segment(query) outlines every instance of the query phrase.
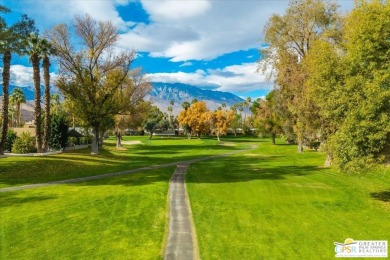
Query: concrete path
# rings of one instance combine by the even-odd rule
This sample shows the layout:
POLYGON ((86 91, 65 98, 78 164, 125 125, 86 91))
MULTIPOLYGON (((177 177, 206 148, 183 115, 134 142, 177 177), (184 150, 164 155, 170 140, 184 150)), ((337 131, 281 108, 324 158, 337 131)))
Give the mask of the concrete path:
POLYGON ((165 260, 189 260, 198 259, 198 253, 195 229, 193 223, 192 215, 185 183, 185 175, 188 164, 179 164, 170 181, 169 196, 169 225, 168 240, 165 252, 165 260))

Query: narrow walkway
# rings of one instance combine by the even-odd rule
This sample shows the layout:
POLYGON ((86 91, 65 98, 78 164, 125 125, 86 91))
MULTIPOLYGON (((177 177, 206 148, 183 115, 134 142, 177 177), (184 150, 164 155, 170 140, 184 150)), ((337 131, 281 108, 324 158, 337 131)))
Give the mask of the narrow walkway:
POLYGON ((191 210, 185 184, 185 176, 187 168, 189 164, 179 164, 170 181, 169 196, 169 203, 170 207, 169 211, 169 226, 168 241, 165 252, 165 260, 192 260, 198 258, 196 238, 195 231, 193 226, 191 210))

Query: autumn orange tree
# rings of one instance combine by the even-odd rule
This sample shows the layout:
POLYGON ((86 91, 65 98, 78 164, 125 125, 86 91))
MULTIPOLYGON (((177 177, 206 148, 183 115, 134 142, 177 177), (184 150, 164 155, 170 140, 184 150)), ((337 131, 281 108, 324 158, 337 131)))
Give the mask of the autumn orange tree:
POLYGON ((212 113, 208 109, 205 102, 201 101, 197 101, 192 104, 189 108, 181 111, 178 117, 179 124, 182 126, 187 126, 188 132, 188 136, 190 139, 192 135, 196 134, 200 138, 201 134, 209 131, 210 127, 210 121, 212 113))
POLYGON ((220 141, 220 136, 226 134, 228 128, 235 116, 235 113, 232 111, 226 111, 221 109, 217 109, 219 110, 214 111, 211 116, 211 125, 212 131, 217 137, 218 141, 220 141))

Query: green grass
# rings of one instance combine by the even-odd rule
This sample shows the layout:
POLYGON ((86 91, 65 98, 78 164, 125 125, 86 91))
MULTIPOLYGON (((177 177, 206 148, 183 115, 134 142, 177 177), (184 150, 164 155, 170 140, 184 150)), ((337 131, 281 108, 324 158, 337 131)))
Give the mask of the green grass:
POLYGON ((161 259, 163 242, 165 238, 168 184, 169 179, 175 167, 170 167, 164 169, 118 177, 69 185, 60 185, 24 191, 0 193, 0 259, 161 259))
POLYGON ((150 140, 146 137, 129 137, 125 136, 124 141, 135 140, 141 140, 142 144, 128 145, 124 145, 124 149, 120 150, 116 149, 114 143, 115 139, 109 139, 100 151, 100 155, 91 157, 89 149, 63 153, 58 155, 39 157, 9 157, 0 159, 0 188, 12 186, 36 183, 88 176, 131 169, 135 169, 141 167, 178 161, 211 155, 220 154, 242 148, 242 145, 232 146, 228 146, 218 145, 217 141, 213 139, 195 139, 189 140, 181 138, 175 139, 158 138, 150 140))
POLYGON ((381 173, 360 175, 345 175, 318 166, 323 164, 325 157, 322 153, 308 151, 302 154, 296 154, 296 146, 282 145, 273 146, 268 142, 261 141, 257 149, 226 158, 192 164, 187 175, 187 185, 202 259, 334 259, 334 242, 342 242, 347 238, 358 240, 390 240, 390 228, 389 224, 390 206, 390 168, 381 173))

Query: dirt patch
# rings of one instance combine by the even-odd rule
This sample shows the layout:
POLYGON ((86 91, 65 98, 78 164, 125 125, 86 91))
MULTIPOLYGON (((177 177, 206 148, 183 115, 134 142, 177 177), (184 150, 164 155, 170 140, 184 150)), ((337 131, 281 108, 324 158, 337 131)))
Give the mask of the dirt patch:
POLYGON ((123 146, 124 145, 130 145, 139 144, 142 142, 138 140, 134 140, 136 141, 123 141, 121 142, 123 146))
POLYGON ((255 157, 259 157, 262 155, 250 153, 248 154, 243 154, 246 156, 255 157))
POLYGON ((224 146, 237 146, 237 144, 233 143, 219 143, 219 145, 224 146))

